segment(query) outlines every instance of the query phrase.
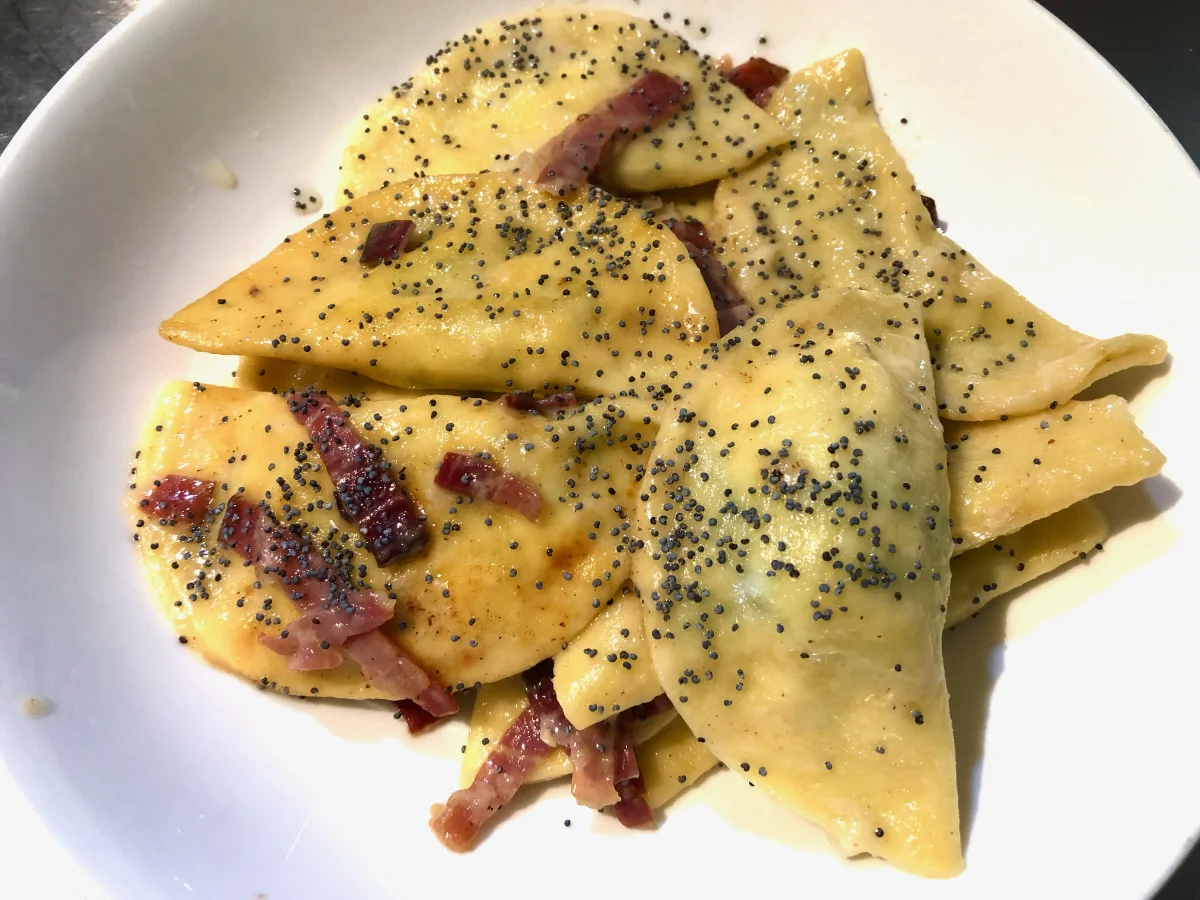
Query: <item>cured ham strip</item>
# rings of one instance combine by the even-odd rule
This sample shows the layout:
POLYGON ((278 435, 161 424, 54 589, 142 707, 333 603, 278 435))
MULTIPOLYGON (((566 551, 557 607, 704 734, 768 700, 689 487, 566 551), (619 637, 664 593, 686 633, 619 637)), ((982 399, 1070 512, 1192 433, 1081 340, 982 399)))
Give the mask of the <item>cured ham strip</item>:
POLYGON ((429 824, 443 844, 454 851, 469 850, 482 826, 506 803, 512 799, 537 762, 552 749, 541 739, 542 727, 540 714, 531 706, 523 711, 506 731, 479 770, 470 786, 453 793, 444 805, 434 806, 429 824))
POLYGON ((383 567, 396 559, 418 551, 427 543, 428 537, 420 511, 399 483, 379 449, 362 441, 349 423, 349 416, 323 391, 310 390, 291 396, 289 407, 299 422, 305 427, 335 486, 338 511, 360 530, 378 564, 383 567))
POLYGON ((351 637, 373 631, 392 618, 392 610, 382 604, 374 602, 368 593, 365 598, 352 594, 353 601, 366 600, 362 605, 345 606, 333 605, 328 609, 318 609, 289 622, 278 637, 260 636, 260 642, 281 655, 290 656, 289 670, 318 670, 334 668, 343 662, 341 649, 351 637))
POLYGON ((653 811, 646 799, 644 779, 639 775, 634 778, 617 783, 616 789, 621 799, 612 806, 612 811, 623 826, 631 828, 647 825, 653 823, 653 811))
POLYGON ((541 187, 564 193, 585 186, 597 172, 602 157, 607 149, 618 149, 626 144, 634 133, 648 129, 676 113, 684 103, 690 88, 659 71, 649 71, 638 78, 625 90, 608 99, 583 115, 540 148, 534 155, 534 181, 541 187))
POLYGON ((531 709, 536 710, 540 717, 543 739, 553 746, 560 746, 566 750, 572 767, 572 793, 577 802, 590 808, 597 809, 614 804, 620 799, 614 786, 616 780, 618 725, 614 719, 605 720, 578 731, 569 723, 555 694, 550 666, 538 666, 525 674, 526 687, 531 709))
POLYGON ((377 629, 347 639, 344 650, 347 656, 360 665, 366 678, 377 688, 406 699, 412 699, 424 709, 437 717, 453 714, 458 708, 457 700, 435 681, 393 641, 377 629))
POLYGON ((510 801, 539 760, 557 745, 566 749, 572 765, 572 793, 580 804, 598 809, 610 805, 620 821, 629 828, 647 824, 653 820, 634 748, 634 724, 641 719, 673 708, 663 696, 582 730, 575 730, 567 720, 554 692, 552 665, 547 661, 523 673, 529 704, 506 731, 479 770, 470 786, 452 794, 444 805, 433 808, 430 826, 446 846, 459 851, 469 849, 481 826, 505 804, 510 801))
POLYGON ((289 669, 327 669, 342 664, 345 655, 357 662, 372 685, 397 697, 412 699, 437 717, 457 711, 457 701, 423 671, 400 647, 377 629, 392 618, 392 608, 375 592, 353 589, 352 560, 337 558, 331 551, 317 547, 302 525, 282 526, 265 506, 254 503, 238 493, 229 498, 218 536, 220 543, 258 568, 264 574, 278 576, 301 615, 286 626, 279 636, 260 635, 260 641, 272 650, 290 656, 289 669))
POLYGON ((190 478, 175 474, 166 474, 154 480, 152 489, 140 505, 147 515, 164 520, 169 524, 175 524, 179 522, 200 523, 204 518, 211 504, 215 486, 213 481, 190 478))
POLYGON ((722 337, 750 316, 751 310, 739 290, 729 278, 725 266, 714 256, 714 245, 701 224, 691 219, 684 220, 672 219, 667 223, 672 232, 684 243, 690 257, 699 269, 717 310, 720 333, 722 337))
POLYGON ((664 694, 660 697, 621 713, 617 718, 613 753, 615 757, 614 786, 619 799, 612 807, 612 812, 625 827, 637 827, 653 823, 653 813, 645 797, 645 788, 635 750, 634 739, 634 726, 636 721, 666 711, 657 709, 659 700, 666 700, 667 709, 672 707, 664 694))
POLYGON ((488 460, 462 453, 449 452, 444 457, 434 480, 437 486, 460 494, 510 507, 531 520, 536 520, 542 506, 542 499, 537 489, 520 478, 506 472, 488 460))
POLYGON ((396 700, 397 715, 403 718, 410 734, 415 735, 424 731, 436 722, 438 717, 430 713, 412 700, 396 700))
POLYGON ((505 395, 504 402, 510 408, 523 411, 536 412, 540 414, 559 409, 572 407, 577 405, 576 395, 571 390, 540 397, 529 391, 519 391, 505 395))
POLYGON ((371 227, 360 255, 360 264, 372 268, 382 262, 389 262, 398 258, 400 254, 404 253, 415 230, 415 224, 412 220, 401 219, 376 223, 371 227))
POLYGON ((288 598, 301 613, 300 617, 288 623, 278 637, 260 636, 260 641, 274 651, 292 657, 288 668, 305 670, 333 668, 343 661, 342 647, 349 638, 374 630, 392 617, 392 607, 372 592, 352 589, 352 576, 342 567, 350 564, 315 546, 312 537, 300 525, 282 526, 267 508, 235 493, 228 501, 217 539, 225 546, 259 568, 264 574, 277 576, 288 591, 288 598))
POLYGON ((761 57, 754 57, 735 67, 727 76, 729 81, 737 87, 753 102, 761 108, 765 108, 775 90, 788 75, 788 70, 761 57))

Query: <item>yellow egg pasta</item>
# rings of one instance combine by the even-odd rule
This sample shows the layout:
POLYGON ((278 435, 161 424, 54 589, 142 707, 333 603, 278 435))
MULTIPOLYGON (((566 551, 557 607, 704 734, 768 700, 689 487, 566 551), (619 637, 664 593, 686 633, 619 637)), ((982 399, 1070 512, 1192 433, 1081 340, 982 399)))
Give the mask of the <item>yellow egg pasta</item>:
POLYGON ((486 23, 431 56, 425 68, 381 98, 359 121, 344 153, 339 182, 344 196, 355 197, 408 178, 514 169, 523 153, 534 151, 585 113, 620 92, 646 71, 659 71, 689 85, 687 103, 679 113, 645 133, 634 133, 628 145, 611 155, 601 171, 600 183, 614 192, 650 192, 710 182, 744 166, 789 138, 784 129, 721 76, 712 63, 673 33, 652 22, 618 12, 547 6, 526 16, 486 23))
POLYGON ((793 148, 719 182, 712 222, 721 256, 749 301, 757 308, 847 285, 883 287, 922 305, 941 414, 946 419, 984 420, 1033 412, 1070 398, 1098 379, 1128 367, 1161 363, 1167 354, 1165 342, 1146 335, 1123 335, 1106 341, 1088 337, 1051 318, 937 230, 910 173, 877 119, 862 54, 854 49, 793 73, 775 92, 767 108, 793 135, 793 148))
POLYGON ((288 238, 274 252, 166 320, 159 329, 166 339, 205 352, 263 357, 351 370, 401 388, 479 392, 572 387, 589 396, 662 383, 699 352, 701 342, 715 335, 716 314, 701 275, 671 231, 641 216, 635 206, 593 189, 560 201, 529 190, 508 175, 475 175, 409 181, 357 199, 288 238), (418 222, 416 237, 394 263, 367 268, 358 259, 372 226, 401 219, 418 222))
POLYGON ((785 303, 716 344, 675 401, 656 442, 643 511, 645 551, 634 560, 655 669, 677 711, 716 756, 767 793, 823 826, 846 854, 870 852, 914 873, 949 876, 962 869, 953 742, 941 649, 950 562, 949 493, 941 425, 937 419, 919 306, 887 293, 849 289, 811 301, 785 303))
POLYGON ((1108 535, 1108 523, 1100 509, 1092 502, 1084 500, 1028 525, 1014 533, 993 539, 954 558, 951 565, 952 577, 946 624, 951 627, 976 614, 987 603, 1064 565, 1098 550, 1108 535))
POLYGON ((619 711, 653 699, 663 692, 647 651, 640 599, 627 587, 621 595, 554 657, 554 688, 567 718, 575 728, 585 728, 619 711))
POLYGON ((1051 410, 1001 421, 977 423, 946 423, 946 437, 953 490, 951 506, 956 554, 967 551, 1001 535, 1008 534, 1086 498, 1116 486, 1131 485, 1158 474, 1166 458, 1142 435, 1124 399, 1113 396, 1089 401, 1068 401, 1051 410))

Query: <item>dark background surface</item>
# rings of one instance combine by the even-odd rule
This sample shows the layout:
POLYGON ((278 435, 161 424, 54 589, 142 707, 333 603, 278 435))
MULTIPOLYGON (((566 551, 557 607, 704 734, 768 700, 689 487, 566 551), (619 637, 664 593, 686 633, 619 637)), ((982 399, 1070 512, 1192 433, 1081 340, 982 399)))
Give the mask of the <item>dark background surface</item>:
MULTIPOLYGON (((1179 139, 1194 161, 1200 161, 1200 2, 1194 0, 1041 0, 1042 4, 1091 44, 1140 92, 1179 139)), ((58 78, 93 44, 136 6, 138 0, 0 0, 0 150, 58 78)), ((1200 851, 1193 852, 1154 900, 1200 900, 1200 851)), ((1153 823, 1133 823, 1135 827, 1153 827, 1153 823)))

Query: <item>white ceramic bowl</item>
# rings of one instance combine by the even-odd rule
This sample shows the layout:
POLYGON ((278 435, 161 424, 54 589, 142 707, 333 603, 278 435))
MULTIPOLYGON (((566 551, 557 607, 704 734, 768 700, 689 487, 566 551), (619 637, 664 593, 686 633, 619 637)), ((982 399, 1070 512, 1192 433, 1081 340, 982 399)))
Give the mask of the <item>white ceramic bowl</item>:
MULTIPOLYGON (((407 76, 441 40, 520 3, 496 0, 420 3, 397 0, 163 0, 143 8, 68 73, 0 157, 0 642, 0 819, 6 887, 22 897, 58 896, 280 898, 557 893, 580 897, 641 890, 703 896, 731 890, 848 897, 1140 897, 1167 874, 1200 824, 1200 785, 1195 758, 1197 675, 1194 650, 1200 619, 1186 550, 1197 531, 1189 386, 1197 384, 1195 278, 1200 176, 1152 112, 1095 54, 1030 0, 817 0, 726 3, 674 0, 672 25, 708 26, 704 49, 800 65, 853 44, 865 51, 883 119, 956 237, 1045 308, 1094 335, 1150 330, 1174 341, 1172 369, 1132 373, 1108 385, 1132 395, 1144 428, 1172 460, 1161 478, 1107 498, 1117 533, 1103 554, 990 609, 946 640, 967 830, 967 874, 949 883, 920 882, 873 861, 843 861, 827 850, 821 834, 724 772, 682 798, 652 835, 632 834, 575 808, 562 788, 525 791, 504 823, 470 856, 450 857, 425 829, 426 808, 454 786, 462 733, 449 728, 415 741, 381 708, 287 702, 209 669, 178 646, 140 587, 119 506, 133 438, 159 381, 198 371, 199 359, 156 338, 158 320, 264 253, 299 224, 290 193, 294 185, 332 198, 339 144, 352 121, 381 90, 407 76), (31 720, 20 708, 30 694, 53 700, 54 714, 31 720), (214 160, 232 169, 239 186, 226 190, 204 174, 214 160)), ((661 15, 661 3, 610 3, 643 15, 661 15)))

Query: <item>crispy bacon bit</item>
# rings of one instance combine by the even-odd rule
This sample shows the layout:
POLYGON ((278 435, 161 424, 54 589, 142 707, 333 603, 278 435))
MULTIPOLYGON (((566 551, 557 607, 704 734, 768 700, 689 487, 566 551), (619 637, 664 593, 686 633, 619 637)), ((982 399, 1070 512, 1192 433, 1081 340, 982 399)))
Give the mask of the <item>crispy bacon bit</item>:
POLYGON ((674 114, 683 106, 689 87, 660 72, 651 70, 640 76, 628 88, 590 110, 541 147, 533 156, 534 182, 543 188, 564 193, 585 186, 597 173, 603 153, 619 151, 638 131, 645 131, 674 114))
POLYGON ((154 486, 140 505, 146 514, 159 518, 172 525, 180 521, 198 524, 203 520, 212 502, 215 487, 214 482, 168 473, 154 480, 154 486))
POLYGON ((395 260, 404 252, 415 230, 415 222, 407 219, 400 219, 375 223, 370 229, 360 255, 360 263, 370 268, 377 266, 381 262, 395 260))
POLYGON ((269 509, 236 493, 228 500, 218 536, 220 543, 254 565, 265 575, 275 575, 288 588, 288 597, 302 615, 285 627, 278 636, 259 635, 262 644, 290 658, 289 669, 327 669, 341 664, 346 654, 359 663, 372 685, 397 697, 414 700, 437 717, 457 711, 457 701, 378 628, 392 618, 392 608, 378 593, 353 588, 353 575, 346 562, 335 560, 328 550, 320 549, 302 524, 281 525, 269 509))
POLYGON ((351 637, 373 631, 392 618, 392 610, 366 592, 354 592, 347 607, 337 605, 307 613, 287 624, 278 637, 261 636, 259 642, 278 653, 290 657, 289 668, 293 670, 320 670, 334 668, 343 662, 342 649, 351 637), (367 601, 358 606, 355 602, 361 599, 367 601))
POLYGON ((575 729, 568 721, 554 691, 551 668, 540 666, 525 672, 524 678, 531 709, 536 710, 540 717, 543 739, 553 746, 562 746, 566 751, 572 767, 572 793, 577 802, 590 808, 597 809, 614 804, 620 799, 614 787, 617 765, 618 722, 610 718, 581 730, 575 729))
POLYGON ((277 576, 288 589, 288 597, 301 613, 300 617, 286 625, 278 637, 260 636, 260 642, 277 652, 291 657, 289 668, 306 670, 331 668, 341 664, 343 657, 341 649, 349 638, 374 630, 392 618, 392 607, 375 593, 353 589, 351 575, 314 543, 311 537, 301 525, 282 526, 265 506, 253 503, 239 493, 228 499, 218 538, 221 543, 260 569, 264 574, 277 576))
MULTIPOLYGON (((626 828, 642 826, 653 823, 653 813, 645 798, 645 788, 634 746, 634 733, 635 721, 657 714, 658 698, 621 713, 617 718, 616 731, 614 743, 615 766, 614 773, 614 787, 620 799, 612 807, 612 811, 626 828)), ((665 695, 659 695, 665 701, 665 695)))
POLYGON ((581 731, 571 727, 554 692, 552 663, 547 660, 523 673, 529 704, 504 734, 477 773, 470 787, 454 792, 445 804, 433 807, 429 825, 448 848, 461 851, 469 849, 483 824, 511 799, 537 763, 556 745, 566 749, 572 766, 572 793, 580 804, 594 808, 609 807, 623 824, 631 828, 652 823, 653 813, 645 799, 645 788, 634 749, 634 723, 672 708, 664 695, 581 731))
POLYGON ((653 812, 645 797, 645 786, 643 778, 639 775, 632 779, 618 783, 616 787, 620 800, 612 806, 612 811, 623 825, 630 828, 653 824, 653 812))
POLYGON ((460 494, 510 507, 532 521, 537 519, 542 505, 542 499, 537 489, 522 479, 504 471, 489 461, 478 457, 450 451, 444 457, 434 479, 436 486, 460 494))
POLYGON ((396 559, 416 552, 427 543, 428 537, 421 514, 390 469, 379 448, 362 442, 349 422, 349 416, 326 392, 311 390, 291 396, 289 406, 296 418, 307 430, 335 486, 339 512, 359 528, 378 564, 384 567, 396 559))
POLYGON ((788 70, 761 57, 753 57, 737 66, 727 75, 728 80, 745 93, 747 97, 760 107, 765 107, 776 89, 788 75, 788 70))
POLYGON ((403 718, 410 734, 415 735, 424 731, 436 722, 438 718, 413 701, 409 700, 398 700, 396 704, 398 711, 397 715, 403 718))
POLYGON ((359 664, 364 674, 374 687, 405 699, 412 699, 436 718, 457 713, 458 705, 454 696, 446 692, 445 687, 433 679, 401 648, 380 630, 376 629, 346 640, 345 649, 346 655, 359 664))
POLYGON ((574 392, 568 391, 537 397, 532 391, 518 391, 505 395, 504 402, 510 408, 523 411, 536 412, 540 414, 557 409, 573 407, 578 404, 574 392))
POLYGON ((690 218, 686 220, 671 219, 666 222, 672 232, 684 243, 690 257, 700 270, 717 310, 720 334, 723 336, 750 316, 751 310, 738 289, 729 278, 726 268, 715 256, 714 247, 703 226, 697 221, 690 218))
POLYGON ((551 749, 541 738, 541 716, 530 706, 521 713, 500 739, 495 749, 491 751, 469 787, 454 792, 444 805, 434 806, 429 825, 441 841, 451 850, 464 851, 469 849, 482 826, 506 803, 511 800, 537 763, 551 749))
POLYGON ((932 197, 922 194, 921 201, 929 214, 931 220, 936 228, 939 222, 936 201, 932 197))

